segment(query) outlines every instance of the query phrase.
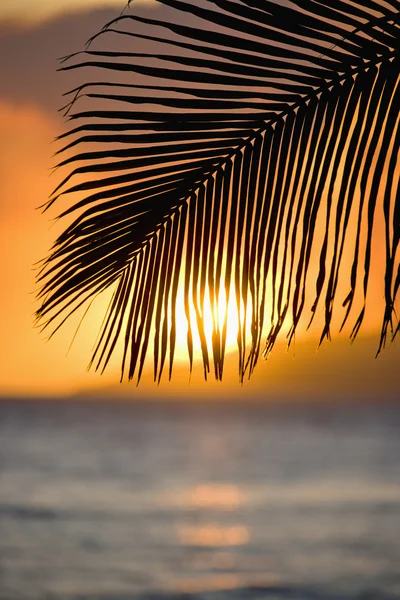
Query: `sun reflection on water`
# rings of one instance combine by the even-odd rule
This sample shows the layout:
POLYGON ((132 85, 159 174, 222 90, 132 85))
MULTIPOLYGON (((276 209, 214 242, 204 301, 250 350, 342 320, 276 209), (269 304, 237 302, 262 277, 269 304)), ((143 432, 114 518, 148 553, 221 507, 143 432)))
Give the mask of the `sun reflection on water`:
POLYGON ((234 510, 243 505, 244 501, 243 495, 237 486, 232 484, 206 483, 194 487, 187 492, 187 504, 194 508, 211 508, 219 510, 234 510))
POLYGON ((239 546, 246 545, 249 541, 250 537, 248 529, 244 526, 239 525, 227 526, 222 526, 217 523, 211 523, 206 525, 194 526, 182 526, 179 531, 179 538, 182 545, 189 546, 222 547, 239 546))

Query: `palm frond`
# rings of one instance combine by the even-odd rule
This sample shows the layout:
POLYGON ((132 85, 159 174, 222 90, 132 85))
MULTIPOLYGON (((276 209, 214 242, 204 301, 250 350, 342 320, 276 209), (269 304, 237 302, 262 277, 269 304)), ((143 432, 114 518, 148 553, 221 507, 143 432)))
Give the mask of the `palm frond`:
POLYGON ((205 377, 213 365, 215 377, 222 380, 228 319, 217 315, 221 297, 235 295, 238 319, 239 378, 252 373, 261 353, 268 356, 284 323, 290 317, 289 343, 293 339, 306 306, 310 287, 315 289, 310 320, 323 303, 324 323, 320 339, 329 338, 345 248, 350 247, 352 255, 343 325, 359 306, 350 337, 355 338, 364 318, 376 221, 382 216, 385 225, 384 278, 385 305, 378 351, 400 329, 394 308, 400 282, 399 107, 400 14, 398 0, 337 0, 333 5, 315 0, 158 0, 159 9, 148 12, 134 4, 89 41, 87 50, 64 59, 61 70, 87 70, 98 75, 71 91, 65 112, 72 127, 60 137, 59 166, 68 170, 46 206, 78 194, 79 198, 59 214, 73 219, 55 243, 38 276, 42 305, 38 313, 39 323, 56 328, 80 306, 114 284, 115 289, 91 363, 104 370, 120 337, 124 345, 122 375, 140 378, 147 353, 152 344, 155 380, 160 380, 167 359, 171 376, 176 340, 176 309, 179 286, 183 285, 189 362, 193 364, 193 334, 196 329, 200 340, 205 377), (210 302, 213 319, 212 340, 208 339, 203 320, 206 302, 210 302), (317 269, 311 269, 313 255, 319 257, 317 269))

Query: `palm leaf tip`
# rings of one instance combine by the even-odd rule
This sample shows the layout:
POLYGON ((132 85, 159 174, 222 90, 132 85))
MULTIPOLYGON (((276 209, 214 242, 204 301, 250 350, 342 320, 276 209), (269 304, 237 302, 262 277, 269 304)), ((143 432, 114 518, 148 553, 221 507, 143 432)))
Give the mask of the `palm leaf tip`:
POLYGON ((65 173, 47 206, 73 198, 60 216, 71 221, 57 240, 39 275, 41 306, 37 313, 39 323, 56 328, 79 308, 113 285, 114 292, 90 363, 97 369, 105 369, 119 342, 122 348, 122 375, 141 378, 147 354, 154 355, 153 377, 159 381, 167 363, 170 378, 177 340, 177 321, 185 319, 190 370, 195 356, 194 339, 198 339, 205 377, 212 371, 218 380, 223 376, 229 320, 221 305, 235 305, 240 380, 252 373, 260 355, 268 356, 286 324, 290 344, 307 312, 323 318, 320 341, 329 337, 338 317, 343 327, 352 321, 350 337, 354 340, 363 322, 377 254, 382 265, 382 322, 378 351, 399 332, 399 321, 395 308, 400 281, 399 250, 400 228, 399 172, 399 67, 400 13, 397 1, 337 2, 334 7, 311 0, 283 3, 271 0, 221 0, 207 1, 159 0, 159 8, 150 12, 135 4, 100 31, 86 51, 70 56, 61 68, 87 73, 90 79, 74 89, 66 111, 72 127, 60 136, 59 165, 65 173), (204 324, 209 310, 211 330, 204 324))

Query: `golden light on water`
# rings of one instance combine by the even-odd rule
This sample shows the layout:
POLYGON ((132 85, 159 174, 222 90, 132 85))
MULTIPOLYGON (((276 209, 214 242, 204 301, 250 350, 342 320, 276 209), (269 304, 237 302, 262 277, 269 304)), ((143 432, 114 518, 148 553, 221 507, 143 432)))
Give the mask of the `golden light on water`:
POLYGON ((181 528, 179 532, 179 538, 182 545, 189 546, 216 547, 226 547, 246 545, 249 541, 250 537, 248 529, 244 526, 240 525, 226 526, 222 526, 218 524, 211 523, 206 525, 196 526, 186 526, 181 528))
POLYGON ((250 541, 250 533, 248 527, 239 521, 236 512, 244 503, 244 497, 238 486, 232 483, 217 483, 211 482, 197 485, 181 494, 181 505, 183 509, 189 510, 190 520, 180 526, 177 533, 180 544, 184 546, 194 547, 225 548, 243 546, 250 541), (205 510, 210 518, 205 522, 197 523, 197 515, 204 514, 205 510), (228 513, 230 522, 225 521, 228 513), (194 516, 194 522, 190 521, 194 516))
POLYGON ((211 483, 199 485, 188 491, 187 496, 187 503, 194 508, 211 508, 225 510, 234 510, 240 507, 244 502, 243 495, 237 486, 233 484, 226 484, 211 483))

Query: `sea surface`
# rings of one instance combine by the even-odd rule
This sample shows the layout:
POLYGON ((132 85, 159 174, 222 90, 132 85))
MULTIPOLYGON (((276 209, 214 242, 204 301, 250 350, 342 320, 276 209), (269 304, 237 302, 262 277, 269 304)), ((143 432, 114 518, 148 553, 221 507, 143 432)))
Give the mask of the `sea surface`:
POLYGON ((386 600, 400 598, 400 404, 329 403, 303 404, 225 404, 96 402, 72 400, 68 402, 0 401, 0 600, 173 600, 350 600, 386 600))

